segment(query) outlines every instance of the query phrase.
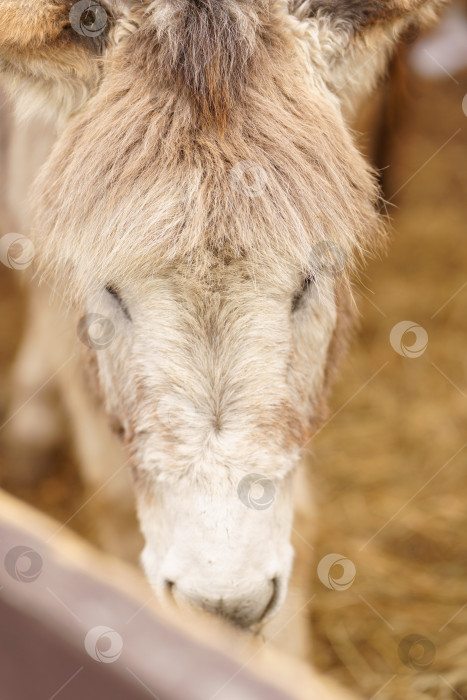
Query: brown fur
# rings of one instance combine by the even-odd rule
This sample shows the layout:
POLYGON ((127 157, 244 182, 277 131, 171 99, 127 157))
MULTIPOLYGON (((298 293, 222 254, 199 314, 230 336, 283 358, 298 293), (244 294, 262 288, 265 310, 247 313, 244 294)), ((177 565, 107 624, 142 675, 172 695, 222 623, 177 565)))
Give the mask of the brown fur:
MULTIPOLYGON (((202 107, 193 114, 193 105, 201 98, 191 90, 180 91, 179 84, 168 80, 164 65, 171 42, 179 41, 166 36, 167 47, 158 39, 151 22, 132 35, 112 63, 102 90, 79 118, 70 124, 57 146, 37 187, 41 201, 37 229, 48 233, 44 254, 72 259, 75 267, 82 263, 105 283, 118 284, 123 275, 150 275, 176 257, 205 270, 213 270, 220 250, 223 258, 244 259, 254 266, 266 250, 305 271, 310 248, 324 238, 341 246, 352 260, 357 251, 374 247, 380 227, 373 206, 378 194, 366 165, 354 147, 339 115, 319 96, 300 84, 300 63, 278 20, 271 19, 269 34, 264 28, 254 38, 255 49, 250 68, 242 73, 243 98, 231 103, 229 125, 222 134, 200 118, 205 114, 202 107), (266 189, 253 198, 246 197, 232 184, 232 166, 241 161, 253 162, 266 173, 266 189), (79 231, 99 230, 99 240, 86 240, 79 231), (154 234, 147 235, 146 220, 154 216, 154 234), (161 220, 164 203, 170 204, 170 216, 161 220), (57 201, 68 201, 70 206, 57 212, 57 201), (143 229, 138 212, 145 208, 143 229), (119 209, 118 220, 110 221, 119 209)), ((78 278, 90 280, 89 274, 77 269, 78 278)), ((225 124, 225 110, 216 116, 225 124)))
POLYGON ((88 37, 78 33, 70 24, 70 10, 74 4, 73 0, 62 1, 58 0, 24 0, 20 3, 15 0, 4 0, 0 6, 0 71, 5 77, 9 89, 22 99, 22 111, 27 112, 40 107, 48 114, 57 108, 64 117, 81 106, 98 84, 101 75, 99 60, 107 44, 109 34, 113 29, 118 0, 111 0, 101 3, 107 14, 108 20, 104 32, 95 37, 88 37), (30 100, 35 107, 29 105, 30 100))
POLYGON ((257 21, 264 25, 265 9, 258 2, 259 14, 255 18, 255 8, 245 0, 234 3, 229 0, 174 0, 166 11, 165 22, 156 17, 153 22, 147 22, 134 43, 134 52, 131 59, 134 66, 163 79, 165 87, 175 87, 179 94, 185 94, 192 103, 193 120, 201 120, 207 124, 225 128, 227 118, 236 104, 243 98, 253 55, 252 39, 257 21))
MULTIPOLYGON (((425 0, 304 0, 294 0, 291 7, 295 12, 300 6, 308 8, 309 17, 322 16, 327 16, 338 22, 345 22, 354 32, 359 33, 375 25, 390 24, 397 20, 406 18, 408 13, 414 13, 414 21, 420 22, 420 17, 415 14, 426 6, 434 4, 425 0)), ((439 0, 440 6, 444 0, 439 0)))

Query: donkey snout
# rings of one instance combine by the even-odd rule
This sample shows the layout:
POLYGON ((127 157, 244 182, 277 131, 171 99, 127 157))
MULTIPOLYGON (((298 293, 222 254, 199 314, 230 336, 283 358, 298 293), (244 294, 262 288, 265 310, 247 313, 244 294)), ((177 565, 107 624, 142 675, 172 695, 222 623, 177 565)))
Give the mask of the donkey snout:
POLYGON ((279 583, 277 578, 261 579, 254 582, 248 582, 243 591, 239 585, 234 585, 208 592, 210 587, 206 582, 196 582, 182 579, 178 581, 166 580, 165 584, 175 601, 183 602, 222 617, 234 624, 244 628, 251 627, 265 620, 275 608, 278 599, 279 583))

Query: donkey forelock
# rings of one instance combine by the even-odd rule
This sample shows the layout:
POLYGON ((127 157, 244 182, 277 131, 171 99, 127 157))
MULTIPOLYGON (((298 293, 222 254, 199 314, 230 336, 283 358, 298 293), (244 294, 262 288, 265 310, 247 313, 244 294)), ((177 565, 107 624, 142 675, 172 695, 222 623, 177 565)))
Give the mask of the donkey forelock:
POLYGON ((280 261, 273 274, 293 264, 299 272, 308 271, 311 249, 322 241, 338 245, 350 262, 358 251, 372 249, 381 228, 373 207, 378 194, 370 171, 353 144, 336 103, 310 65, 279 4, 267 5, 235 0, 157 0, 140 19, 138 28, 110 54, 101 88, 82 113, 75 115, 60 139, 37 185, 37 230, 46 233, 43 258, 51 264, 56 280, 56 259, 68 260, 74 275, 63 265, 65 281, 74 280, 84 293, 84 279, 91 284, 149 275, 178 258, 205 272, 221 259, 245 259, 249 265, 264 265, 265 259, 280 261))

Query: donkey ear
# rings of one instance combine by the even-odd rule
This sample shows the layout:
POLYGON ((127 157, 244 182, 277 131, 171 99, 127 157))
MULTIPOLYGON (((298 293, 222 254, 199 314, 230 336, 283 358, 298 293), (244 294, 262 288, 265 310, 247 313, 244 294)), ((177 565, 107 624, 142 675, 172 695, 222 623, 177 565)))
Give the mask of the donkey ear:
POLYGON ((99 84, 102 68, 100 58, 104 52, 113 28, 120 13, 121 3, 116 0, 0 0, 0 74, 10 91, 21 99, 21 112, 43 110, 65 117, 80 107, 99 84))
POLYGON ((436 19, 438 10, 448 0, 293 0, 292 12, 303 24, 311 61, 319 65, 325 76, 326 83, 346 105, 353 107, 371 91, 386 68, 390 55, 397 42, 409 28, 427 25, 436 19))

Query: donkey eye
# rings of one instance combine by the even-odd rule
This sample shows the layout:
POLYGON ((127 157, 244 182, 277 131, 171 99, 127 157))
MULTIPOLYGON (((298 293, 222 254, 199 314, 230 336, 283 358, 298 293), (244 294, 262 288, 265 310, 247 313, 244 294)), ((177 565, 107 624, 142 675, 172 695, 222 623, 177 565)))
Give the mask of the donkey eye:
POLYGON ((112 285, 110 284, 105 287, 106 291, 113 299, 119 306, 128 320, 132 320, 129 312, 127 307, 123 301, 121 297, 119 291, 112 285))
POLYGON ((292 313, 298 310, 304 297, 308 291, 313 285, 315 281, 315 277, 313 275, 309 275, 305 277, 299 290, 294 294, 292 301, 292 313))

